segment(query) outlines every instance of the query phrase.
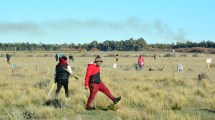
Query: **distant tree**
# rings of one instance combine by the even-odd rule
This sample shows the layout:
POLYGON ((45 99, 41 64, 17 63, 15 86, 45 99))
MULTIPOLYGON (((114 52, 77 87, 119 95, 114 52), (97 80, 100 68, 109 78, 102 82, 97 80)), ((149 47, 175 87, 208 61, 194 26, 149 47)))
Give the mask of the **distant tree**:
POLYGON ((95 40, 88 45, 88 50, 92 49, 93 48, 97 48, 98 46, 98 42, 95 40))
POLYGON ((143 38, 139 38, 136 42, 135 47, 135 51, 138 51, 143 48, 147 48, 148 47, 147 43, 143 38))
POLYGON ((90 50, 93 48, 94 50, 109 51, 113 51, 111 50, 118 51, 139 51, 144 49, 147 48, 147 50, 156 50, 158 49, 168 51, 172 49, 177 49, 177 51, 186 52, 202 52, 202 48, 207 48, 206 51, 209 50, 214 53, 213 50, 215 47, 215 42, 211 41, 204 41, 204 40, 198 43, 194 42, 188 41, 184 43, 180 42, 170 44, 164 43, 147 44, 147 42, 142 38, 140 38, 136 40, 132 38, 131 38, 127 40, 114 41, 116 40, 107 40, 103 42, 99 43, 95 40, 88 44, 87 43, 81 44, 77 44, 77 45, 73 43, 69 44, 63 43, 65 44, 49 44, 37 43, 39 44, 26 42, 27 43, 0 43, 0 50, 9 51, 15 51, 13 50, 20 51, 39 51, 37 50, 44 51, 50 51, 69 50, 76 50, 74 49, 81 50, 90 50))

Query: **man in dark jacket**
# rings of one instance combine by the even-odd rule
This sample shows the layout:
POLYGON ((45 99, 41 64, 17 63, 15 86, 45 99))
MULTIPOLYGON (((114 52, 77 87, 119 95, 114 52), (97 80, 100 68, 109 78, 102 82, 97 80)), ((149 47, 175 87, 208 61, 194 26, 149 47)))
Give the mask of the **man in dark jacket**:
POLYGON ((58 61, 58 54, 56 54, 55 57, 56 61, 58 61))
POLYGON ((64 86, 66 98, 67 100, 70 99, 69 96, 68 84, 69 82, 69 77, 72 73, 71 67, 67 64, 67 57, 65 56, 61 56, 63 57, 59 58, 59 62, 56 66, 55 71, 55 83, 57 83, 56 96, 57 97, 59 93, 62 86, 64 86))
POLYGON ((72 62, 74 62, 74 58, 72 54, 69 55, 69 60, 72 62))
POLYGON ((116 61, 117 62, 118 62, 119 56, 117 53, 115 57, 116 61))
POLYGON ((9 64, 10 62, 9 63, 11 55, 10 54, 6 54, 7 63, 9 64))
POLYGON ((108 96, 114 103, 115 104, 116 104, 120 101, 121 97, 119 97, 115 98, 111 93, 109 90, 101 80, 100 75, 100 66, 103 61, 101 57, 99 56, 97 56, 94 61, 93 63, 88 64, 87 72, 86 75, 85 80, 85 84, 84 82, 85 88, 86 90, 90 89, 90 95, 87 102, 86 109, 89 110, 95 109, 95 108, 91 106, 91 104, 94 98, 98 91, 100 91, 108 96))

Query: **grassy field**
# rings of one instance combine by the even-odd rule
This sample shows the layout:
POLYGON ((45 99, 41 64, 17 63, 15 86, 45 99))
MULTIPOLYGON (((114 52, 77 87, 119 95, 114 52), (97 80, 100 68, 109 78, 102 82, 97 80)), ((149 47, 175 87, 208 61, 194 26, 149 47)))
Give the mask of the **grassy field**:
MULTIPOLYGON (((165 55, 170 53, 157 53, 157 60, 152 59, 153 53, 147 52, 72 52, 75 58, 75 62, 70 64, 74 73, 79 79, 78 81, 71 76, 70 78, 69 89, 71 100, 65 100, 64 89, 61 89, 58 101, 54 100, 55 87, 50 96, 47 99, 47 95, 54 82, 54 70, 57 63, 54 58, 55 52, 9 52, 1 51, 1 54, 9 53, 14 54, 11 59, 11 64, 6 63, 6 57, 0 57, 0 115, 0 119, 5 120, 9 119, 13 120, 34 119, 61 120, 84 120, 93 119, 104 120, 108 119, 117 120, 172 120, 215 120, 215 114, 215 55, 174 53, 175 57, 162 57, 165 55), (115 96, 122 96, 122 100, 115 107, 112 103, 104 94, 98 93, 93 103, 99 110, 93 111, 85 111, 85 105, 90 92, 84 89, 84 80, 87 64, 94 60, 95 55, 100 55, 107 60, 101 65, 101 78, 115 96), (137 62, 137 57, 141 54, 145 56, 145 65, 142 71, 135 70, 135 65, 137 62), (112 67, 115 62, 114 54, 119 54, 119 59, 117 68, 112 67), (206 58, 212 58, 212 63, 209 72, 207 68, 206 58), (177 64, 182 64, 184 68, 183 72, 177 72, 176 69, 177 64), (158 68, 154 71, 149 71, 150 67, 158 68), (12 69, 12 64, 15 64, 16 67, 12 69), (163 68, 163 71, 158 70, 163 68)), ((70 55, 70 52, 60 52, 66 55, 70 55)))

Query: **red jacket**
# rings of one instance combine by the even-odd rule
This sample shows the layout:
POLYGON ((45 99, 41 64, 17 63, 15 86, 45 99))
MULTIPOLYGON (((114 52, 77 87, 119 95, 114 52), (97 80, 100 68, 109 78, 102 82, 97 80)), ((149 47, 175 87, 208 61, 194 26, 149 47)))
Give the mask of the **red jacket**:
POLYGON ((85 81, 84 85, 87 86, 92 83, 96 83, 97 84, 101 82, 100 75, 100 67, 99 67, 94 64, 88 64, 88 67, 86 72, 85 81))
POLYGON ((139 57, 138 60, 138 64, 140 65, 144 65, 144 58, 143 57, 139 57))

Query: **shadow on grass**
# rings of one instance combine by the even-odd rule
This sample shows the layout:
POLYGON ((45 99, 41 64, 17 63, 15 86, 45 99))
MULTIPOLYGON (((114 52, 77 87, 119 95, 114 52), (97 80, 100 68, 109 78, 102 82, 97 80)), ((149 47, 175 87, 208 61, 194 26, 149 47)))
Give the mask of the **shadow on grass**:
POLYGON ((208 112, 212 113, 215 113, 215 110, 214 109, 204 108, 200 110, 208 112))
POLYGON ((62 102, 60 100, 56 99, 50 99, 46 101, 45 101, 44 105, 47 106, 52 106, 56 108, 62 108, 63 106, 62 102))
POLYGON ((173 112, 180 114, 188 114, 190 116, 198 116, 203 120, 214 120, 214 116, 215 110, 207 108, 200 108, 202 109, 196 108, 184 108, 186 109, 176 110, 173 112))
POLYGON ((111 104, 106 107, 97 106, 96 109, 97 110, 106 111, 110 110, 113 111, 117 111, 119 109, 119 105, 115 104, 111 104))

